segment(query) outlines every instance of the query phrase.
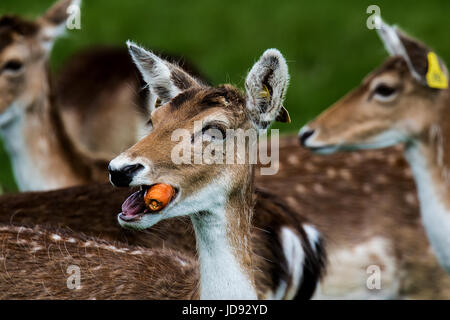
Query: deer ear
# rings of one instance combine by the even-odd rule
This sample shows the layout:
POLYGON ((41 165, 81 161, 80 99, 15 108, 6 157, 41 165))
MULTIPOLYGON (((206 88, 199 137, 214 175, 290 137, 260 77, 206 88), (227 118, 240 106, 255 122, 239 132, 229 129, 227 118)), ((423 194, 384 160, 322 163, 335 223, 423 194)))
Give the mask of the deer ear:
POLYGON ((283 105, 280 110, 280 112, 276 118, 275 121, 283 123, 291 123, 291 119, 289 114, 287 110, 283 105))
MULTIPOLYGON (((165 104, 180 93, 188 89, 196 86, 200 86, 200 83, 181 68, 161 58, 130 41, 127 41, 129 52, 134 62, 141 73, 145 82, 148 84, 151 94, 160 100, 160 104, 165 104)), ((154 109, 154 104, 149 108, 154 109)))
POLYGON ((267 129, 273 121, 278 120, 285 122, 289 120, 289 116, 286 110, 283 106, 283 102, 288 84, 289 78, 287 63, 281 53, 276 49, 267 49, 259 60, 252 68, 247 76, 246 80, 247 108, 254 126, 258 129, 267 129))
POLYGON ((81 0, 61 0, 57 2, 46 11, 43 16, 40 17, 38 21, 41 26, 42 40, 44 48, 50 51, 52 47, 55 40, 59 37, 63 35, 66 28, 66 22, 70 15, 74 13, 72 9, 76 7, 78 16, 79 18, 79 12, 81 4, 81 0))
POLYGON ((447 88, 448 84, 446 67, 442 60, 440 60, 434 52, 423 43, 410 37, 396 27, 392 27, 383 22, 379 16, 377 21, 379 28, 377 30, 387 50, 391 56, 398 55, 402 56, 406 62, 411 73, 416 80, 423 84, 432 88, 447 88))

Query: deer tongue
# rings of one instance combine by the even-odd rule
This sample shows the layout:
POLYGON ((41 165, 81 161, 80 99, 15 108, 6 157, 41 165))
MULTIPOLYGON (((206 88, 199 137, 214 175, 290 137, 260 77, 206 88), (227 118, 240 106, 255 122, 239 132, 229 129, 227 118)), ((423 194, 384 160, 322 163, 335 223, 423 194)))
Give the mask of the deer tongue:
POLYGON ((146 208, 144 200, 144 197, 146 190, 141 190, 134 193, 128 197, 122 205, 122 213, 124 216, 131 217, 135 216, 144 212, 146 208))

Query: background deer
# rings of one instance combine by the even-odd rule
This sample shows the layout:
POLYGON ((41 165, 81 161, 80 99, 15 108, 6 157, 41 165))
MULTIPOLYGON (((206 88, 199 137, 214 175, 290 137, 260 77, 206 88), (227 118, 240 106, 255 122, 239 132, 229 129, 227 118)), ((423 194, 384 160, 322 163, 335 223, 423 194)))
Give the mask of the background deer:
POLYGON ((404 155, 410 166, 417 185, 423 223, 434 251, 443 267, 450 272, 450 220, 448 176, 448 166, 449 156, 447 148, 448 142, 448 112, 450 101, 448 86, 448 71, 443 61, 430 49, 422 43, 407 36, 397 29, 391 27, 380 21, 379 33, 391 57, 379 68, 366 77, 361 86, 343 98, 300 131, 300 138, 305 146, 317 152, 328 153, 340 150, 353 150, 385 147, 400 144, 404 145, 404 155))
POLYGON ((270 186, 271 193, 277 196, 311 222, 325 238, 327 254, 327 272, 313 298, 321 299, 450 299, 450 278, 440 266, 431 248, 425 233, 418 208, 418 202, 412 175, 399 147, 382 150, 368 150, 350 154, 336 153, 326 156, 316 154, 301 148, 294 148, 299 138, 280 139, 280 154, 285 151, 285 156, 280 157, 280 171, 276 176, 257 176, 256 182, 263 180, 270 186), (366 272, 370 266, 379 266, 381 271, 381 290, 367 288, 368 277, 373 274, 366 272))
MULTIPOLYGON (((0 37, 4 40, 0 49, 0 64, 2 68, 0 76, 0 91, 3 97, 0 103, 0 132, 12 161, 13 170, 20 190, 45 190, 82 184, 94 181, 107 181, 106 164, 112 157, 133 144, 147 127, 148 116, 146 105, 152 103, 147 90, 142 90, 143 81, 125 50, 116 50, 108 48, 86 51, 75 57, 58 77, 56 89, 53 89, 48 63, 53 42, 63 33, 67 16, 66 9, 76 1, 61 0, 57 3, 35 22, 23 20, 13 16, 3 16, 0 21, 0 37), (100 75, 108 79, 107 83, 100 79, 100 75), (109 68, 113 60, 115 68, 109 68)), ((171 59, 181 60, 173 55, 171 59)), ((195 69, 188 65, 190 71, 195 69)))
MULTIPOLYGON (((81 51, 70 58, 57 75, 55 80, 49 85, 54 97, 53 103, 57 106, 69 137, 85 150, 105 158, 110 159, 132 145, 146 132, 148 119, 147 106, 153 100, 143 88, 145 84, 125 48, 105 47, 96 47, 81 51)), ((26 89, 30 90, 29 95, 33 96, 36 89, 32 86, 28 86, 19 92, 15 88, 19 88, 31 76, 37 77, 39 72, 41 81, 50 81, 47 68, 50 53, 54 40, 64 33, 65 23, 68 16, 66 12, 69 6, 75 4, 80 6, 82 1, 68 0, 61 0, 56 3, 35 23, 29 22, 15 17, 7 16, 3 17, 2 27, 4 31, 1 37, 8 38, 15 38, 4 48, 12 47, 10 58, 14 58, 14 51, 21 59, 10 60, 25 67, 23 81, 17 80, 13 83, 15 79, 5 78, 4 85, 8 85, 10 91, 16 90, 16 94, 27 94, 26 89), (25 50, 30 49, 31 43, 43 46, 46 54, 36 59, 31 59, 31 54, 16 52, 20 49, 25 50), (44 41, 40 39, 42 32, 34 32, 26 34, 20 33, 34 24, 38 30, 44 23, 49 34, 44 41), (26 71, 35 67, 33 73, 26 71), (39 64, 45 66, 40 69, 39 64)), ((203 78, 195 67, 180 56, 172 55, 163 55, 166 59, 179 63, 192 75, 203 78)))
POLYGON ((0 36, 2 40, 0 51, 0 90, 2 98, 0 105, 0 132, 11 159, 16 180, 21 190, 36 190, 49 189, 81 184, 91 181, 105 181, 107 178, 105 161, 96 160, 87 156, 68 136, 52 94, 50 77, 48 67, 48 56, 54 41, 64 28, 67 15, 65 10, 71 1, 64 1, 59 3, 34 23, 10 16, 3 16, 0 21, 0 36))
MULTIPOLYGON (((72 56, 62 67, 56 76, 54 84, 55 97, 57 104, 60 109, 63 121, 70 137, 86 148, 90 152, 104 156, 110 159, 131 146, 147 133, 149 116, 147 106, 152 101, 141 75, 132 61, 127 49, 122 47, 95 47, 83 50, 72 56)), ((172 54, 161 54, 166 60, 176 63, 193 76, 204 81, 206 79, 195 66, 182 57, 172 54)))

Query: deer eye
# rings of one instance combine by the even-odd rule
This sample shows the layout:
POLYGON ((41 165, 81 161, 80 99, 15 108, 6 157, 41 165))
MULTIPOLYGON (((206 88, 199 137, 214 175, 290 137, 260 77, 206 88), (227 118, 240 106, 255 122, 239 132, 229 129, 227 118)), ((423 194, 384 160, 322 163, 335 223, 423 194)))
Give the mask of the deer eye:
POLYGON ((151 117, 147 122, 147 126, 150 128, 153 128, 153 122, 151 117))
POLYGON ((12 60, 8 61, 3 65, 2 70, 3 71, 17 72, 17 71, 21 70, 23 66, 22 62, 21 62, 17 60, 12 60))
POLYGON ((215 123, 211 123, 204 126, 201 131, 193 134, 191 140, 192 143, 196 143, 197 139, 201 137, 201 141, 213 142, 214 141, 222 141, 226 139, 226 127, 220 124, 215 123))
POLYGON ((209 124, 202 128, 202 134, 208 137, 212 140, 210 141, 219 140, 224 140, 226 137, 226 130, 222 125, 214 124, 209 124))
POLYGON ((382 83, 382 84, 377 85, 373 92, 374 94, 383 98, 387 98, 390 97, 396 93, 397 89, 394 87, 392 87, 382 83))

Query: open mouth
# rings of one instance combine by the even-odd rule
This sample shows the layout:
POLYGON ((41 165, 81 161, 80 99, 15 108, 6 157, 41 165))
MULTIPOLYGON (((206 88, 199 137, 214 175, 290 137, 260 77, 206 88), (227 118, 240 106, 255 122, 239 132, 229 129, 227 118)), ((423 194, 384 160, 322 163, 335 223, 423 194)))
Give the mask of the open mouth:
POLYGON ((139 191, 135 192, 126 199, 122 205, 122 211, 119 215, 120 219, 127 222, 132 222, 139 221, 145 214, 158 214, 171 203, 172 203, 178 194, 178 189, 169 185, 163 184, 155 184, 151 186, 142 186, 139 191))

